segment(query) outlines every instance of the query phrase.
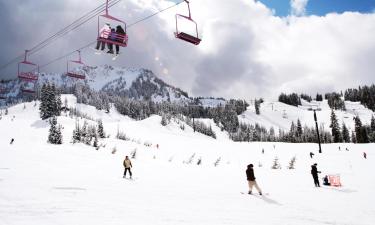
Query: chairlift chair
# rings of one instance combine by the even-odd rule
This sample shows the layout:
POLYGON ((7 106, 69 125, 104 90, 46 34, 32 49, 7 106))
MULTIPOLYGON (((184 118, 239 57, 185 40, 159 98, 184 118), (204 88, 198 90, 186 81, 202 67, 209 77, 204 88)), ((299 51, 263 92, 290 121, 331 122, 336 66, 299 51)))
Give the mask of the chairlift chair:
POLYGON ((67 71, 66 75, 73 78, 81 79, 85 79, 85 75, 84 74, 80 74, 74 71, 71 71, 70 68, 70 64, 78 64, 83 66, 86 65, 82 62, 81 57, 81 55, 79 50, 77 50, 79 57, 79 59, 77 60, 73 60, 67 61, 67 71))
POLYGON ((105 14, 101 15, 98 16, 98 32, 97 41, 99 41, 103 42, 107 44, 112 44, 117 45, 123 47, 127 47, 128 41, 128 34, 127 36, 126 29, 127 27, 125 22, 110 15, 109 16, 108 9, 108 0, 106 0, 106 7, 105 14), (100 33, 100 28, 103 23, 102 21, 105 19, 115 21, 123 25, 125 33, 125 35, 117 34, 116 32, 114 35, 114 39, 116 40, 111 40, 108 38, 102 38, 101 35, 102 34, 109 37, 111 34, 112 36, 111 32, 105 32, 100 33))
POLYGON ((29 82, 37 81, 38 79, 39 67, 38 65, 31 62, 27 61, 27 54, 29 51, 30 50, 25 50, 25 54, 24 59, 23 61, 18 63, 18 78, 21 80, 29 82), (26 65, 34 67, 32 70, 24 70, 24 68, 22 67, 26 66, 26 65), (36 71, 37 73, 34 72, 36 71))
POLYGON ((187 3, 189 14, 189 16, 182 15, 180 14, 176 14, 176 28, 175 37, 184 41, 197 45, 201 42, 201 39, 199 38, 198 31, 197 23, 191 18, 191 14, 189 2, 188 0, 183 0, 187 3), (195 24, 196 34, 196 36, 191 35, 184 32, 179 31, 178 26, 178 20, 180 19, 184 19, 189 21, 195 24))

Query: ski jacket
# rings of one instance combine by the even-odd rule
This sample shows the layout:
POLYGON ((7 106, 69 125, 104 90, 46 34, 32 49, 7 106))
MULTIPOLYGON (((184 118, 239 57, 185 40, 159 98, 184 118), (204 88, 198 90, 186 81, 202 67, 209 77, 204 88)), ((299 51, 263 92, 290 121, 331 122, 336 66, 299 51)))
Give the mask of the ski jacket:
POLYGON ((254 173, 254 170, 252 168, 248 168, 246 171, 247 179, 249 181, 255 181, 256 177, 255 179, 254 173))
POLYGON ((314 176, 318 176, 318 173, 320 173, 320 171, 318 171, 316 166, 312 165, 314 166, 310 166, 312 167, 311 172, 312 175, 314 176))
POLYGON ((100 30, 99 32, 100 36, 100 38, 104 38, 107 39, 111 31, 111 29, 106 23, 100 30))
POLYGON ((123 163, 124 167, 127 168, 131 168, 132 166, 132 164, 130 160, 129 159, 125 159, 123 163))
POLYGON ((124 42, 126 32, 125 34, 125 32, 121 26, 117 26, 116 31, 117 35, 118 33, 117 37, 117 41, 122 43, 123 42, 124 42))

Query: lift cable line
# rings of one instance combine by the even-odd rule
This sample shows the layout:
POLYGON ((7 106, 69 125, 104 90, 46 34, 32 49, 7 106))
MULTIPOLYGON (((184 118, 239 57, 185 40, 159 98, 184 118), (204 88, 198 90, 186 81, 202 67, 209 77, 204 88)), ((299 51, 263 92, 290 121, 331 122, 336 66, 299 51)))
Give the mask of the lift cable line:
MULTIPOLYGON (((53 42, 54 41, 64 36, 70 32, 74 30, 90 20, 98 15, 102 12, 105 11, 105 4, 103 4, 87 13, 64 28, 53 35, 44 40, 32 48, 30 49, 29 54, 30 55, 37 52, 53 42)), ((17 62, 22 59, 24 55, 23 54, 21 55, 16 57, 0 67, 0 71, 1 70, 14 63, 17 62)), ((123 0, 108 0, 110 1, 109 6, 109 8, 123 0)))
MULTIPOLYGON (((77 49, 59 57, 54 59, 47 63, 40 66, 39 68, 43 68, 47 66, 65 58, 77 52, 89 47, 97 42, 97 40, 95 40, 77 49)), ((182 1, 180 2, 179 2, 166 8, 160 10, 152 14, 134 22, 128 25, 127 27, 130 28, 133 26, 137 25, 137 24, 142 22, 155 16, 158 14, 162 13, 165 11, 175 7, 184 2, 186 1, 182 1)))

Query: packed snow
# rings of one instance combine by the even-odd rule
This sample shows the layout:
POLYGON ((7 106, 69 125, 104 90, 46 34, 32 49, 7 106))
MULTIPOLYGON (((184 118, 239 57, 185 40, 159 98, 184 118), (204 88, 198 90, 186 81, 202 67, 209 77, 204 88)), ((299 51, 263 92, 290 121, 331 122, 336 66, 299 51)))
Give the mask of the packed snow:
MULTIPOLYGON (((93 225, 142 224, 193 224, 278 225, 282 224, 299 225, 341 224, 350 225, 373 225, 375 221, 374 195, 375 185, 375 176, 371 175, 375 168, 374 144, 331 144, 322 146, 323 154, 318 154, 318 144, 255 143, 234 143, 209 120, 200 120, 211 124, 218 135, 218 140, 193 132, 192 128, 187 126, 182 131, 177 120, 164 127, 160 125, 161 118, 156 115, 141 121, 135 121, 112 110, 108 114, 93 107, 76 103, 75 96, 61 96, 67 99, 69 106, 75 107, 93 119, 89 123, 96 124, 96 119, 102 119, 108 138, 100 139, 100 150, 83 144, 72 144, 71 139, 76 120, 63 113, 57 120, 63 127, 64 144, 60 145, 47 144, 49 124, 39 118, 38 103, 34 102, 16 105, 8 109, 8 115, 2 113, 0 124, 0 224, 12 225, 89 224, 93 225), (340 174, 342 187, 315 187, 309 170, 312 163, 317 163, 322 175, 340 174), (249 195, 245 171, 249 162, 254 164, 255 175, 264 195, 249 195), (134 180, 123 179, 123 159, 136 149, 136 158, 132 159, 134 180), (129 137, 128 141, 114 139, 118 129, 129 137), (279 158, 281 169, 271 169, 275 156, 279 158), (289 162, 296 155, 295 170, 287 169, 289 162), (314 158, 310 159, 309 152, 315 152, 314 158), (367 159, 363 159, 363 152, 367 152, 367 159), (196 165, 200 158, 202 164, 196 165), (9 143, 14 138, 14 144, 9 143)), ((283 123, 281 118, 271 121, 273 110, 267 117, 266 106, 261 116, 267 121, 283 123)), ((278 114, 289 106, 273 105, 278 114)), ((297 111, 303 116, 310 117, 311 111, 297 111)), ((247 111, 244 115, 247 119, 252 112, 247 111)), ((288 110, 288 119, 294 118, 288 110)))

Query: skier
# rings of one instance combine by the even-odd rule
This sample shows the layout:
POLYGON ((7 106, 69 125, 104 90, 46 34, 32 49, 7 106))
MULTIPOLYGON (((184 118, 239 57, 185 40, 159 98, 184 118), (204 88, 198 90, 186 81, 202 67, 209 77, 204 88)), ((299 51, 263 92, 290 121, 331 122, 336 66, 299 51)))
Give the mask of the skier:
POLYGON ((323 179, 323 185, 330 186, 329 180, 327 174, 323 179))
POLYGON ((310 152, 310 158, 313 158, 314 154, 313 152, 310 152))
POLYGON ((262 149, 262 154, 264 154, 264 149, 262 149))
POLYGON ((318 173, 321 173, 321 171, 318 171, 317 168, 317 163, 316 163, 312 165, 311 168, 311 173, 313 177, 315 186, 318 187, 320 187, 319 179, 318 177, 318 173))
POLYGON ((340 145, 338 148, 340 152, 341 150, 340 145))
MULTIPOLYGON (((124 43, 126 34, 122 27, 119 24, 116 28, 116 35, 117 33, 116 37, 117 35, 116 41, 120 43, 124 43)), ((116 55, 120 54, 119 53, 119 45, 116 45, 116 55)))
POLYGON ((13 144, 14 140, 14 138, 12 138, 10 144, 13 144))
POLYGON ((367 159, 367 155, 366 152, 363 152, 363 156, 366 160, 367 159))
POLYGON ((99 34, 99 41, 98 39, 96 48, 98 51, 101 45, 101 47, 102 52, 105 48, 105 42, 100 39, 108 39, 108 37, 111 31, 111 28, 109 23, 107 23, 100 29, 99 34))
POLYGON ((127 157, 129 156, 126 156, 124 162, 123 160, 123 165, 125 169, 124 173, 123 178, 126 178, 126 174, 128 170, 129 171, 130 177, 131 180, 132 178, 132 171, 131 173, 132 164, 129 158, 127 157))
POLYGON ((346 151, 349 151, 348 147, 347 149, 346 147, 346 151))
POLYGON ((254 175, 253 164, 249 164, 247 167, 246 173, 249 187, 249 190, 248 194, 252 194, 252 189, 254 185, 255 187, 258 191, 261 196, 262 194, 262 192, 257 183, 255 179, 256 179, 254 175))

